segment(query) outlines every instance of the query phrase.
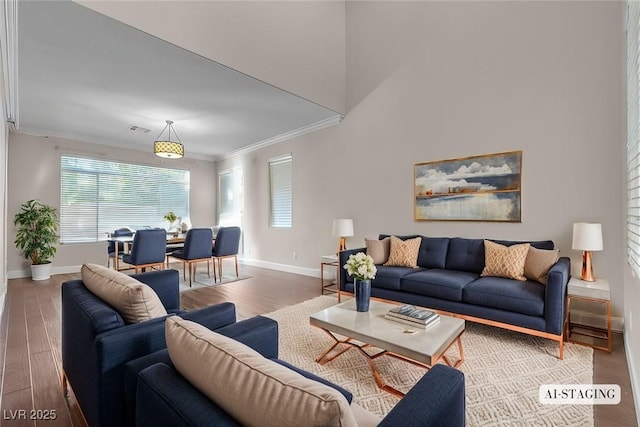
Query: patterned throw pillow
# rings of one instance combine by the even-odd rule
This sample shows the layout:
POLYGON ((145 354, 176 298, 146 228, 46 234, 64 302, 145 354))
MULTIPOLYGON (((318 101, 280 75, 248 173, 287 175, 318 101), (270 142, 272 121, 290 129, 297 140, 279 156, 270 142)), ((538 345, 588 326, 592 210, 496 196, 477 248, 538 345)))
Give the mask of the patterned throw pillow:
POLYGON ((412 239, 408 239, 404 241, 395 236, 391 236, 390 241, 390 252, 389 259, 383 264, 386 266, 397 266, 417 268, 417 261, 419 250, 421 243, 421 237, 417 237, 412 239))
POLYGON ((538 249, 532 246, 529 250, 525 261, 524 274, 526 278, 539 282, 546 286, 547 283, 547 276, 550 269, 559 259, 559 250, 546 250, 538 249))
POLYGON ((372 257, 374 261, 374 264, 384 264, 388 260, 390 253, 390 238, 389 237, 379 240, 369 239, 365 238, 366 249, 366 253, 372 257))
POLYGON ((529 243, 513 245, 508 247, 488 240, 484 240, 485 248, 485 266, 480 276, 488 276, 503 277, 523 281, 527 280, 524 274, 524 268, 527 255, 530 247, 529 243))

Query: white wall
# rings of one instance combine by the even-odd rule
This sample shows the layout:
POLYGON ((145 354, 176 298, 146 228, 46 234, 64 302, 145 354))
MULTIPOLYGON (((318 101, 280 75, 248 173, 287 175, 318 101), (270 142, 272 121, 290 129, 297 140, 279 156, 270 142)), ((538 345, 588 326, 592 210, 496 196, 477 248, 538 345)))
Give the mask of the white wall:
POLYGON ((90 1, 76 1, 85 6, 174 44, 343 114, 345 107, 345 1, 110 1, 90 1))
MULTIPOLYGON (((8 126, 5 120, 4 85, 0 83, 0 318, 2 317, 7 289, 7 194, 7 156, 9 140, 9 133, 8 126)), ((0 77, 2 76, 2 71, 0 71, 0 77)), ((0 78, 0 82, 2 82, 2 78, 0 78)))
MULTIPOLYGON (((116 148, 57 138, 50 138, 11 133, 9 136, 8 199, 7 215, 9 227, 7 231, 7 242, 13 242, 15 238, 15 230, 12 219, 22 203, 30 199, 39 199, 59 209, 60 203, 60 155, 71 154, 109 160, 132 162, 157 166, 166 166, 186 169, 190 170, 191 189, 190 200, 191 221, 193 226, 213 226, 216 221, 216 171, 214 162, 186 159, 167 160, 154 156, 152 152, 145 152, 116 148)), ((53 263, 53 274, 80 270, 79 266, 87 262, 106 264, 107 259, 105 242, 89 244, 75 244, 59 245, 53 263)), ((30 276, 29 264, 20 254, 13 244, 8 244, 8 254, 7 269, 10 278, 30 276)))

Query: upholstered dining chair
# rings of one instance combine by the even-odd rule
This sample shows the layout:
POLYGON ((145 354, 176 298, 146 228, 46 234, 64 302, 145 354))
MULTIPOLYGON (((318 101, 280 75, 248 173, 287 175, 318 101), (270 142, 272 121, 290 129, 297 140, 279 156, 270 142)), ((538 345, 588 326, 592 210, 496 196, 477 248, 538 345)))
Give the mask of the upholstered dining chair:
POLYGON ((216 235, 215 243, 212 252, 214 276, 215 281, 216 270, 218 270, 220 279, 222 281, 222 262, 224 258, 229 258, 233 257, 235 262, 236 276, 239 277, 237 254, 238 255, 241 231, 240 227, 220 227, 216 235))
POLYGON ((196 271, 198 262, 206 262, 208 269, 211 258, 211 253, 213 234, 211 228, 193 228, 187 231, 183 249, 179 249, 172 252, 167 256, 179 259, 183 264, 183 275, 186 281, 186 266, 189 265, 189 286, 192 286, 192 279, 196 271))
POLYGON ((143 230, 139 230, 135 233, 131 249, 130 254, 125 254, 122 258, 123 262, 134 266, 136 273, 143 271, 148 267, 158 267, 158 269, 163 269, 166 255, 166 231, 163 229, 147 229, 143 230))
MULTIPOLYGON (((117 242, 109 241, 107 251, 108 249, 108 260, 107 267, 109 267, 112 260, 115 268, 116 243, 118 246, 118 256, 121 258, 124 251, 124 242, 117 242)), ((115 230, 111 233, 111 237, 129 237, 133 236, 134 232, 133 230, 127 227, 123 227, 115 230)))

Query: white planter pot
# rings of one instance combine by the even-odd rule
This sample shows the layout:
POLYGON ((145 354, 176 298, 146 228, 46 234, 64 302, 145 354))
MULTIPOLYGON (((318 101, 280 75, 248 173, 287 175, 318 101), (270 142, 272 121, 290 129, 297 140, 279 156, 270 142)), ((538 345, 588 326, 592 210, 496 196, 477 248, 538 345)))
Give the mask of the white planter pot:
POLYGON ((31 264, 32 280, 37 281, 47 280, 50 278, 52 263, 46 263, 48 264, 32 265, 31 264))

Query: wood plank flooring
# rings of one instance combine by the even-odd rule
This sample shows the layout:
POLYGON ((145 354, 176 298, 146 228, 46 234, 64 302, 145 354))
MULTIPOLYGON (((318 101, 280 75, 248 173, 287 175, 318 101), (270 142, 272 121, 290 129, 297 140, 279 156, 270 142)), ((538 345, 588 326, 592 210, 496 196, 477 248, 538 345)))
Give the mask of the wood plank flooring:
MULTIPOLYGON (((78 278, 79 274, 54 276, 46 282, 34 282, 29 279, 9 279, 5 311, 0 322, 0 364, 3 368, 0 374, 1 387, 0 400, 0 425, 13 426, 86 426, 72 393, 65 399, 60 382, 61 368, 61 338, 60 327, 61 311, 60 286, 65 281, 78 278), (44 416, 46 411, 55 411, 55 420, 30 419, 32 415, 44 416), (30 413, 40 409, 41 413, 30 413)), ((321 294, 319 278, 310 277, 241 265, 242 273, 250 275, 248 279, 205 289, 198 289, 182 293, 182 308, 189 310, 226 301, 235 302, 238 317, 245 318, 266 313, 316 297, 321 294)), ((595 427, 621 426, 630 427, 637 425, 626 359, 621 334, 614 334, 613 352, 609 354, 599 351, 594 351, 594 382, 601 384, 619 384, 622 389, 622 404, 614 406, 595 406, 595 427)), ((181 267, 176 265, 172 266, 181 271, 181 267)))

